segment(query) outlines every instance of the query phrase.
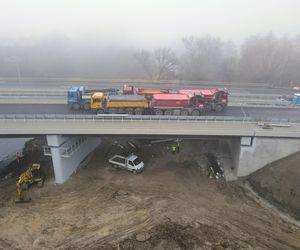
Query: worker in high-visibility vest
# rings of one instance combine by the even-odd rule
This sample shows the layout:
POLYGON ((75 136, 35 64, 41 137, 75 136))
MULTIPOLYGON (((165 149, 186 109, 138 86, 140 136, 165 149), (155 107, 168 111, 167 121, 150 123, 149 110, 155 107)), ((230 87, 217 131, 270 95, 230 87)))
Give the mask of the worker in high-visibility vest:
POLYGON ((175 154, 176 152, 176 145, 172 145, 172 149, 171 147, 172 151, 172 153, 175 154))

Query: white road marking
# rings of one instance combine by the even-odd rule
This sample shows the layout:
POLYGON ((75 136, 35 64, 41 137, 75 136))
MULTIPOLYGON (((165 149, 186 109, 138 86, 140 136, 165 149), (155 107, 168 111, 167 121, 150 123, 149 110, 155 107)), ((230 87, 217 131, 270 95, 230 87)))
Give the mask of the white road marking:
POLYGON ((245 119, 246 116, 247 118, 247 116, 243 108, 243 106, 241 106, 241 109, 243 113, 245 119))

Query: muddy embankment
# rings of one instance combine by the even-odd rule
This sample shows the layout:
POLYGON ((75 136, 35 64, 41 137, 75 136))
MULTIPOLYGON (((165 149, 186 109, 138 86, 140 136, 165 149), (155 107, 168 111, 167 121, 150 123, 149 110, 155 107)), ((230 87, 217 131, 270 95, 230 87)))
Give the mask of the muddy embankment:
MULTIPOLYGON (((127 140, 124 138, 117 141, 111 139, 104 141, 87 159, 87 164, 83 164, 63 185, 52 185, 51 174, 47 174, 47 179, 43 188, 32 186, 29 191, 31 203, 15 204, 15 177, 0 178, 0 249, 102 249, 158 249, 204 249, 208 250, 225 249, 292 250, 300 248, 300 228, 283 220, 272 210, 259 204, 244 187, 243 182, 226 182, 222 179, 209 178, 208 169, 207 153, 212 151, 216 155, 225 157, 226 146, 216 141, 204 141, 188 140, 181 142, 180 152, 173 154, 165 143, 151 145, 147 140, 134 140, 134 151, 145 163, 145 169, 141 174, 135 175, 128 171, 114 168, 108 164, 107 160, 113 154, 128 154, 126 150, 127 140)), ((51 157, 43 157, 41 148, 44 142, 40 141, 37 151, 31 147, 33 142, 26 146, 21 166, 25 168, 38 159, 44 169, 52 170, 51 157)))
POLYGON ((294 217, 299 220, 300 218, 300 151, 298 153, 283 159, 277 161, 266 166, 262 169, 256 172, 250 176, 249 180, 250 184, 255 191, 262 197, 277 207, 281 210, 288 213, 294 217))

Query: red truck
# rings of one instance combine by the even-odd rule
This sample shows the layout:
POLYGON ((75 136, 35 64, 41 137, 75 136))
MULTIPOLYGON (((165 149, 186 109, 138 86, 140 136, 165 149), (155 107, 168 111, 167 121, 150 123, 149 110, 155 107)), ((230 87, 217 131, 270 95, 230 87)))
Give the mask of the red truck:
POLYGON ((209 112, 213 111, 220 112, 227 106, 228 102, 228 92, 226 88, 222 89, 216 88, 208 90, 180 89, 176 94, 171 94, 171 90, 166 88, 138 88, 131 85, 126 85, 126 83, 123 87, 123 94, 126 95, 142 95, 148 100, 151 111, 155 114, 164 115, 162 114, 171 115, 202 115, 209 112))
POLYGON ((216 89, 206 90, 200 90, 182 89, 177 92, 180 94, 185 94, 191 97, 197 95, 202 96, 204 100, 204 104, 206 112, 214 111, 219 112, 221 111, 227 106, 228 102, 228 93, 227 89, 223 89, 215 88, 216 89))
POLYGON ((191 97, 185 94, 153 94, 152 99, 150 105, 152 112, 156 115, 178 115, 185 116, 189 115, 198 116, 205 113, 205 108, 203 102, 204 102, 203 97, 199 95, 195 95, 191 97))

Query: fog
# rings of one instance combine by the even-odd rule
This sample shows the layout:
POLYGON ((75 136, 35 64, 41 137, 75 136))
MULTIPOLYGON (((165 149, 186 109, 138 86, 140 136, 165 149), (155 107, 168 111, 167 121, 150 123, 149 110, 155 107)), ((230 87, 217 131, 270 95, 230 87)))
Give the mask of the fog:
POLYGON ((12 0, 1 1, 0 18, 0 77, 70 77, 115 78, 172 79, 215 81, 266 82, 282 85, 300 82, 300 40, 298 23, 300 23, 300 0, 205 0, 201 1, 191 0, 140 1, 136 0, 119 1, 115 0, 107 1, 29 0, 25 1, 12 0))

